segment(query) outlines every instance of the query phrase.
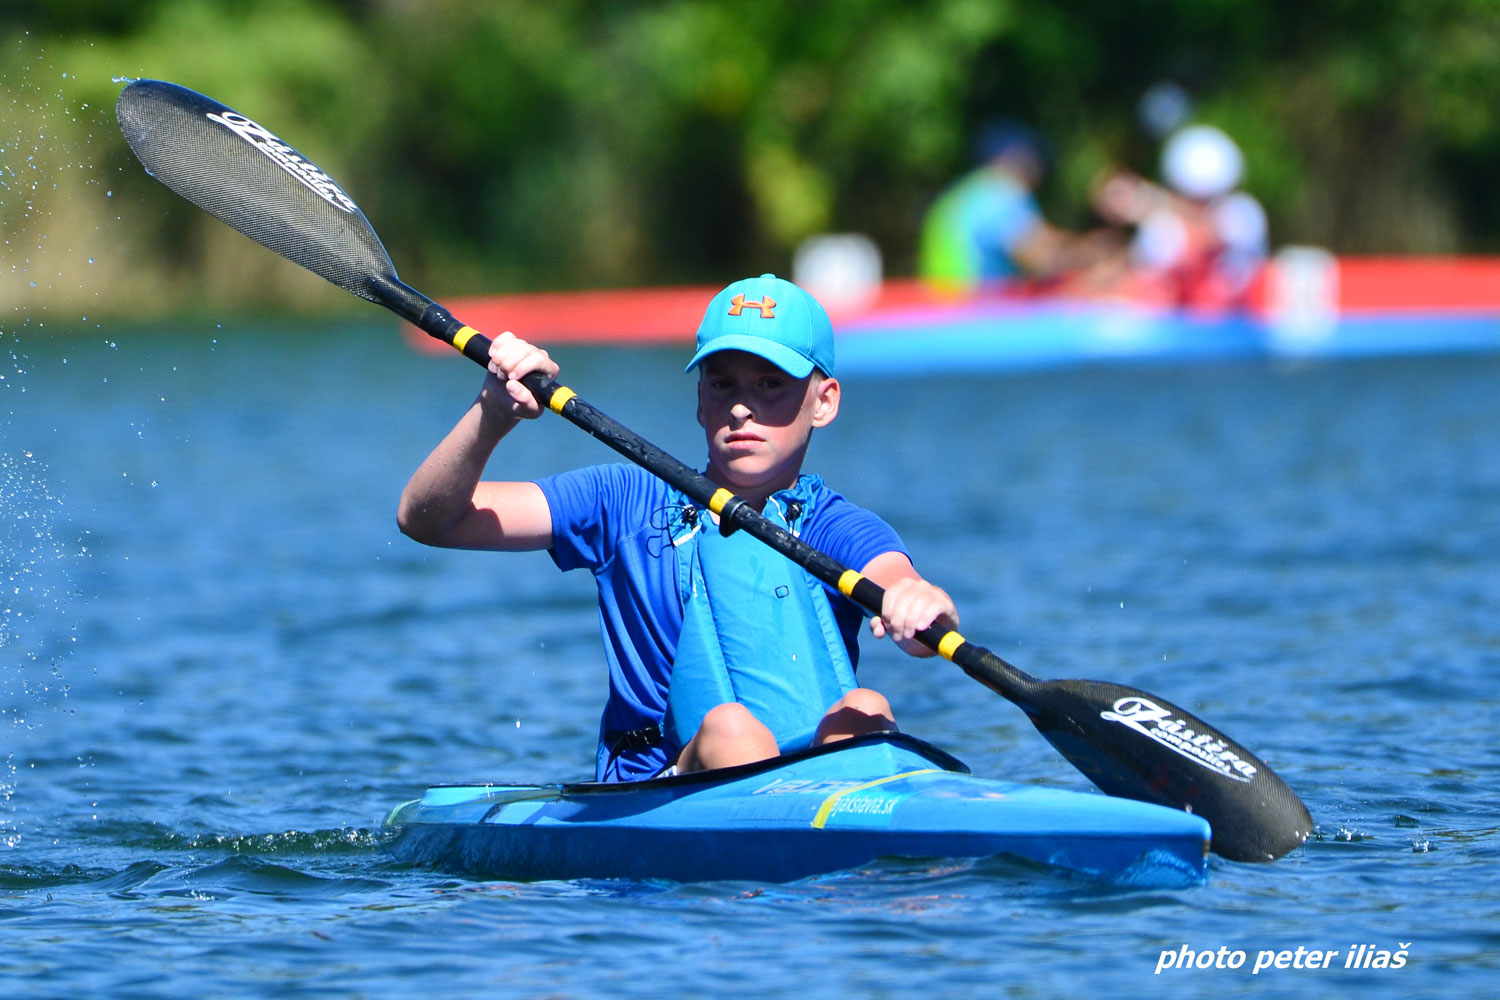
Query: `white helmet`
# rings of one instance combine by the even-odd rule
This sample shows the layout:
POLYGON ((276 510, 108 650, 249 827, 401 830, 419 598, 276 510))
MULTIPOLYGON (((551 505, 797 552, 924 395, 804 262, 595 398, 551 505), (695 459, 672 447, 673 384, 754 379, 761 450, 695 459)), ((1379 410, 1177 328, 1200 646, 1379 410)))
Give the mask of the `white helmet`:
POLYGON ((1229 136, 1217 128, 1206 125, 1192 125, 1176 132, 1167 140, 1162 153, 1162 174, 1169 186, 1186 197, 1204 200, 1222 195, 1234 189, 1243 175, 1243 155, 1229 136))

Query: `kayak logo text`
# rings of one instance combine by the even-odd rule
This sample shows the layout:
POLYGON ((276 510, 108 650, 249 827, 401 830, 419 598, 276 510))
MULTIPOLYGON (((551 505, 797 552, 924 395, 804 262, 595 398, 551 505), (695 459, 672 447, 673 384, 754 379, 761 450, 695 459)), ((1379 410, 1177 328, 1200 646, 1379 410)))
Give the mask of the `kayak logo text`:
POLYGON ((1117 699, 1112 710, 1099 713, 1101 718, 1123 724, 1160 744, 1213 771, 1235 781, 1250 782, 1257 773, 1257 768, 1239 757, 1222 739, 1207 733, 1196 733, 1181 720, 1173 717, 1170 711, 1145 698, 1133 696, 1117 699))
POLYGON ((268 130, 241 114, 226 109, 224 113, 208 113, 208 118, 224 126, 254 146, 291 176, 325 201, 342 211, 352 214, 358 207, 330 176, 268 130))

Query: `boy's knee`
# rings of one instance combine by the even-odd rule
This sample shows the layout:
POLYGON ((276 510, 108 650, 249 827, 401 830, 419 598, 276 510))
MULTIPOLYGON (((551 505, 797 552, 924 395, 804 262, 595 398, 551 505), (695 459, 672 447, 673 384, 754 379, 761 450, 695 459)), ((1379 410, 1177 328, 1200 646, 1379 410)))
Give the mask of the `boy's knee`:
POLYGON ((889 720, 893 717, 888 700, 881 694, 873 689, 857 688, 848 692, 833 706, 833 710, 838 711, 846 710, 873 717, 882 717, 889 720))
POLYGON ((678 758, 678 766, 681 773, 718 768, 751 762, 776 756, 778 751, 774 736, 748 709, 737 703, 725 703, 712 708, 704 717, 696 733, 678 758))
POLYGON ((845 694, 830 708, 821 721, 814 739, 816 745, 875 732, 897 730, 888 700, 878 692, 868 688, 857 688, 845 694))
POLYGON ((757 732, 764 727, 743 704, 735 702, 728 702, 716 706, 706 713, 699 727, 698 733, 717 739, 738 739, 757 732))

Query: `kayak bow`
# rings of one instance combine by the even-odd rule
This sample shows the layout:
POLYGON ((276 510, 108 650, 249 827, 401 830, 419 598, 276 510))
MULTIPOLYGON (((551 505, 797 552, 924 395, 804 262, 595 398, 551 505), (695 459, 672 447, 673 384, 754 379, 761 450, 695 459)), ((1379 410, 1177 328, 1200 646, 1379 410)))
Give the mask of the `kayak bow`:
POLYGON ((390 812, 388 851, 403 861, 479 878, 538 880, 593 878, 786 881, 846 869, 888 856, 966 858, 1004 855, 1098 878, 1181 882, 1203 879, 1210 831, 1207 821, 1186 812, 1138 801, 972 776, 961 762, 916 737, 883 732, 735 768, 627 783, 439 785, 390 812))

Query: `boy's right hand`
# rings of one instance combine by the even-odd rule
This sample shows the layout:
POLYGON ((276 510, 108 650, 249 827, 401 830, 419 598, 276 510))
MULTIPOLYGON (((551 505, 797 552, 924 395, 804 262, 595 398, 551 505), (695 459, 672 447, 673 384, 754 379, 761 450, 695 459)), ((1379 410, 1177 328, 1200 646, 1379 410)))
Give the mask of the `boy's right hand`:
POLYGON ((490 346, 488 369, 490 373, 480 394, 480 402, 488 415, 508 417, 512 419, 534 419, 541 414, 543 407, 531 392, 520 380, 530 374, 539 372, 554 380, 561 369, 545 351, 507 331, 494 338, 490 346))

